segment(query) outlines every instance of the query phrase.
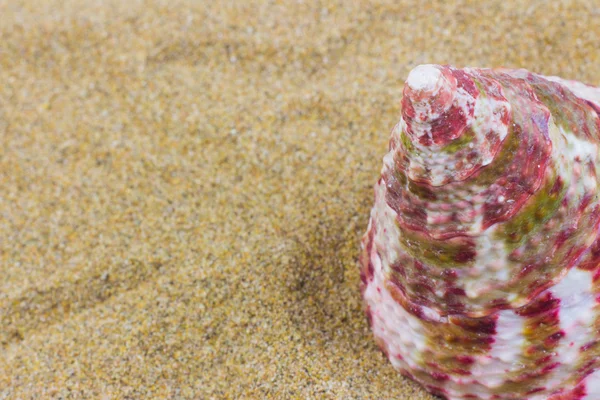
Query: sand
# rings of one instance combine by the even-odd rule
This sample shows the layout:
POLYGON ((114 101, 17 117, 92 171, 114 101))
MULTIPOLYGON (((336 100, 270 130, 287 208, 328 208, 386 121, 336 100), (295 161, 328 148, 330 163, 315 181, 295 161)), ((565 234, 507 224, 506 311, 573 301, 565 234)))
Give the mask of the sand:
POLYGON ((416 385, 398 375, 375 346, 367 326, 359 296, 358 241, 365 228, 389 132, 398 119, 402 84, 411 68, 422 63, 448 63, 456 65, 524 67, 537 72, 600 84, 600 7, 595 1, 531 1, 526 8, 515 1, 341 1, 232 1, 0 0, 0 355, 0 398, 347 399, 433 399, 416 385))

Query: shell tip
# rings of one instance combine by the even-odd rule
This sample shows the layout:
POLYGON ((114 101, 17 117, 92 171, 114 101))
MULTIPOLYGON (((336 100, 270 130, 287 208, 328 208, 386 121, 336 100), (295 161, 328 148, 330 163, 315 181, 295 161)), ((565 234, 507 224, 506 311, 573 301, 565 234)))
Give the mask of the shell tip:
POLYGON ((439 82, 442 78, 442 74, 439 68, 432 64, 426 64, 415 67, 409 74, 406 83, 413 91, 434 91, 438 86, 439 82))

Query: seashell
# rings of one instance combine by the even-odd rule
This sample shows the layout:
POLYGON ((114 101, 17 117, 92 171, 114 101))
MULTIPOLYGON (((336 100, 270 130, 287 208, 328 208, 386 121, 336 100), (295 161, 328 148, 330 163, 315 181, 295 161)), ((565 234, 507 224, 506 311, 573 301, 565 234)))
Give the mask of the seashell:
POLYGON ((380 177, 375 187, 375 200, 366 234, 362 239, 361 268, 362 290, 368 319, 380 347, 398 371, 422 384, 429 391, 448 399, 600 399, 600 193, 598 180, 600 161, 600 89, 573 81, 539 75, 520 69, 480 69, 422 64, 410 72, 404 88, 400 122, 394 127, 380 177))

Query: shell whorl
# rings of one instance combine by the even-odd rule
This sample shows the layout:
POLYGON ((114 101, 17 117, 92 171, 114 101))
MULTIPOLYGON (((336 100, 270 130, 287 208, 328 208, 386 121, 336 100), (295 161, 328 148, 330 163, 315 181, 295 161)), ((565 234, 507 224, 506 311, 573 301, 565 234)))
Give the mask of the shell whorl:
POLYGON ((450 66, 428 65, 416 67, 409 75, 403 91, 401 119, 392 132, 389 153, 385 156, 381 177, 375 188, 375 204, 363 243, 362 263, 363 291, 375 336, 396 367, 436 392, 453 399, 474 398, 524 398, 529 390, 532 399, 551 399, 552 390, 575 389, 600 366, 600 349, 594 354, 589 343, 600 341, 596 326, 596 297, 600 295, 600 284, 595 284, 600 262, 600 203, 598 174, 600 135, 600 90, 581 83, 537 75, 524 70, 456 68, 450 66), (567 367, 557 351, 578 344, 577 351, 565 350, 579 367, 567 367), (576 334, 573 345, 564 344, 576 334), (405 332, 395 325, 410 326, 405 332), (589 345, 585 352, 578 347, 589 345))
POLYGON ((500 86, 495 81, 460 70, 444 66, 425 65, 415 68, 408 77, 404 90, 402 105, 402 117, 399 129, 401 134, 406 135, 406 150, 410 150, 409 164, 406 172, 412 181, 438 186, 457 181, 465 180, 483 166, 492 162, 508 132, 508 124, 511 114, 511 107, 500 86))

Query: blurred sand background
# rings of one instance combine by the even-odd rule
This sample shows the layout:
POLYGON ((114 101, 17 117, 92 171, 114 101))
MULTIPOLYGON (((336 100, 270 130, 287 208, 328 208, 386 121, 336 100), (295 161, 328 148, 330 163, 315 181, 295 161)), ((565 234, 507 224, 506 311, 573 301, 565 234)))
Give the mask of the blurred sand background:
POLYGON ((422 63, 448 63, 460 66, 509 66, 600 84, 600 4, 596 1, 285 1, 232 1, 0 0, 0 399, 83 398, 264 399, 433 399, 415 385, 397 374, 374 345, 361 308, 357 267, 358 241, 365 228, 389 132, 398 119, 402 84, 410 68, 422 63))

